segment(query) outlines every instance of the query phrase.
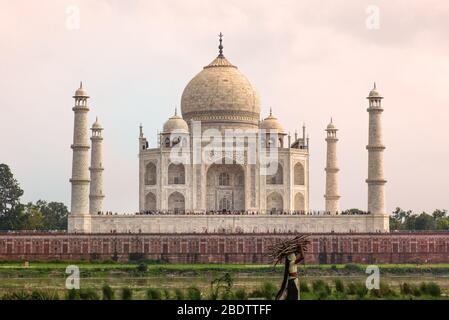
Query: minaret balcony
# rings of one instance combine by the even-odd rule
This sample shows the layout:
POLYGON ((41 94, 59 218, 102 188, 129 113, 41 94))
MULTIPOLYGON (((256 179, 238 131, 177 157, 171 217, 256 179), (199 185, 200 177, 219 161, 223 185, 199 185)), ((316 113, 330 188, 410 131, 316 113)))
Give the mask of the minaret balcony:
POLYGON ((367 145, 366 148, 367 150, 372 151, 382 151, 387 148, 383 145, 367 145))
POLYGON ((71 109, 75 112, 79 111, 84 112, 88 112, 90 110, 88 106, 86 105, 76 105, 71 109))
POLYGON ((73 149, 86 149, 86 150, 90 149, 90 146, 87 144, 72 144, 71 147, 73 149))
POLYGON ((374 185, 382 185, 386 183, 388 181, 384 179, 365 179, 366 183, 374 185))

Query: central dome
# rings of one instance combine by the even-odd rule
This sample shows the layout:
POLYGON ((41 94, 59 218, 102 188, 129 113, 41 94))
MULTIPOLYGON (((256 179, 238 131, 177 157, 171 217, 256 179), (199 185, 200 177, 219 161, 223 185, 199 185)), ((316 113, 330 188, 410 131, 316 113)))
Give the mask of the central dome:
POLYGON ((260 106, 258 94, 249 81, 242 73, 223 56, 221 49, 219 56, 209 64, 188 83, 183 92, 181 102, 182 116, 186 121, 195 120, 200 121, 204 124, 217 125, 217 124, 245 126, 256 128, 260 117, 260 106))

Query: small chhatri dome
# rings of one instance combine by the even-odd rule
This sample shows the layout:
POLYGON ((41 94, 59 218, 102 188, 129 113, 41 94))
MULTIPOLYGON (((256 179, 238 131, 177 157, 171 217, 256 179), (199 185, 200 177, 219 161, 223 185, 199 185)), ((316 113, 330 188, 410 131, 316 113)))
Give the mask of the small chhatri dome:
POLYGON ((220 38, 219 53, 217 57, 192 79, 187 85, 182 93, 181 104, 182 116, 188 122, 192 120, 202 121, 203 125, 222 123, 237 125, 241 127, 250 126, 248 127, 257 128, 260 115, 260 107, 258 94, 247 78, 239 71, 237 67, 230 63, 223 55, 222 34, 220 34, 220 38))
POLYGON ((89 97, 86 90, 83 87, 82 81, 80 82, 80 86, 76 91, 74 97, 87 97, 87 98, 89 97))
POLYGON ((96 117, 96 121, 93 123, 92 128, 93 129, 102 129, 102 127, 99 121, 98 122, 98 117, 96 117))
POLYGON ((272 115, 272 110, 270 107, 270 112, 269 116, 262 121, 260 125, 260 129, 269 130, 274 130, 278 132, 279 133, 285 133, 285 132, 282 126, 278 120, 277 118, 272 115))
POLYGON ((166 121, 163 127, 163 133, 170 133, 175 131, 179 133, 188 133, 189 131, 188 125, 186 121, 180 116, 177 114, 177 110, 175 107, 175 114, 166 121))
POLYGON ((376 84, 374 81, 374 85, 372 90, 370 91, 368 99, 369 98, 374 98, 378 97, 381 98, 381 96, 379 92, 378 92, 376 88, 376 84))

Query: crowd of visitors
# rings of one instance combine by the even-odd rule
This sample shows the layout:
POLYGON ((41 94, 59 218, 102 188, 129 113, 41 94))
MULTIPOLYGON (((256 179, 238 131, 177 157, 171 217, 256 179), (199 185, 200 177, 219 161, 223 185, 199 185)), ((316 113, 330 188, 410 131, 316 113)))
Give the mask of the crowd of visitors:
MULTIPOLYGON (((333 213, 326 211, 322 211, 314 210, 310 211, 298 210, 291 211, 277 210, 266 211, 238 210, 219 210, 197 211, 175 210, 144 210, 144 211, 128 214, 130 213, 124 215, 307 215, 320 216, 333 215, 333 213)), ((346 211, 336 212, 335 215, 365 215, 370 213, 359 210, 348 210, 346 211)), ((98 215, 118 215, 118 213, 114 213, 110 211, 104 212, 98 212, 98 215)))

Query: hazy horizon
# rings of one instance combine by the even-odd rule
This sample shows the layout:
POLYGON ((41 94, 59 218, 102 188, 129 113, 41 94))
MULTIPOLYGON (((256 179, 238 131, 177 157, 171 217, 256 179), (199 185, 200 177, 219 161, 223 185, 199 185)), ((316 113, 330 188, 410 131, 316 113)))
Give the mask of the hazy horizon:
POLYGON ((325 164, 325 129, 331 117, 338 128, 338 158, 342 209, 354 208, 367 209, 367 162, 368 118, 366 97, 376 80, 378 90, 384 97, 383 130, 385 149, 386 201, 389 213, 397 206, 417 212, 449 208, 449 136, 446 128, 449 117, 449 44, 446 39, 449 28, 449 3, 442 1, 303 1, 149 1, 137 0, 125 1, 41 1, 37 3, 21 0, 12 2, 1 1, 0 26, 0 93, 0 163, 8 164, 25 192, 22 201, 61 201, 69 206, 73 124, 73 95, 81 80, 90 96, 90 125, 98 117, 104 128, 105 211, 138 211, 138 127, 141 122, 151 148, 156 145, 156 133, 180 103, 181 94, 190 79, 215 58, 218 52, 218 33, 223 32, 224 55, 247 76, 260 95, 263 117, 267 116, 270 108, 291 135, 305 123, 310 137, 310 208, 318 210, 324 208, 325 164), (366 23, 370 15, 370 4, 379 7, 379 29, 369 29, 366 23), (72 17, 79 9, 79 29, 72 17))

